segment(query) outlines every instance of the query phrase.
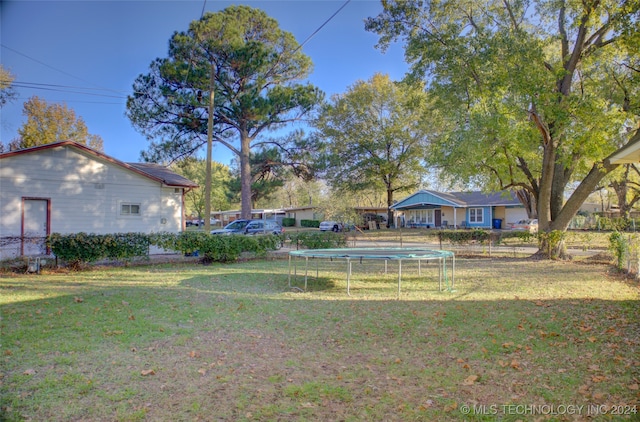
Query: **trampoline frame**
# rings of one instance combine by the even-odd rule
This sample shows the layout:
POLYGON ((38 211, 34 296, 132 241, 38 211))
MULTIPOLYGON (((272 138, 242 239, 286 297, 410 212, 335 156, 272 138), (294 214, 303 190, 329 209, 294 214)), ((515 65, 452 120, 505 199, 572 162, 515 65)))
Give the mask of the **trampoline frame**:
MULTIPOLYGON (((309 258, 330 259, 344 259, 347 263, 346 275, 347 287, 347 295, 351 297, 350 287, 352 268, 352 261, 357 260, 361 261, 369 259, 385 261, 385 274, 387 270, 387 261, 398 261, 398 280, 397 299, 401 296, 402 260, 418 260, 418 271, 421 276, 421 260, 437 260, 439 273, 439 290, 442 291, 443 276, 449 292, 453 291, 455 280, 455 254, 450 251, 419 248, 345 248, 297 250, 289 252, 289 269, 288 280, 289 288, 293 288, 291 283, 292 277, 291 267, 293 262, 294 271, 293 276, 297 279, 297 261, 292 258, 305 258, 304 291, 307 291, 308 281, 308 270, 309 258), (451 285, 449 286, 447 271, 447 258, 451 259, 452 263, 451 272, 451 285)), ((316 266, 316 280, 319 272, 318 266, 316 266)))

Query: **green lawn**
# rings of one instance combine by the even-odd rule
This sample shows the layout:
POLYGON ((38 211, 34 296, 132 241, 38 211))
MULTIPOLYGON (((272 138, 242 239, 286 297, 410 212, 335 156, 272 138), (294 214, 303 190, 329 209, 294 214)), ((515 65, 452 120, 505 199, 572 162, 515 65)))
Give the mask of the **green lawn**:
MULTIPOLYGON (((583 263, 457 258, 455 292, 439 292, 436 267, 428 265, 403 264, 403 287, 400 300, 396 300, 397 277, 393 263, 386 275, 381 262, 355 263, 350 298, 346 295, 344 262, 319 261, 317 280, 315 262, 307 293, 289 287, 287 260, 257 260, 228 265, 171 264, 122 268, 101 268, 77 273, 47 272, 40 275, 4 274, 0 277, 2 322, 2 349, 1 408, 5 420, 71 421, 282 420, 286 421, 525 420, 637 420, 640 397, 640 314, 638 282, 624 279, 608 266, 583 263)), ((294 285, 303 285, 299 272, 294 285)))

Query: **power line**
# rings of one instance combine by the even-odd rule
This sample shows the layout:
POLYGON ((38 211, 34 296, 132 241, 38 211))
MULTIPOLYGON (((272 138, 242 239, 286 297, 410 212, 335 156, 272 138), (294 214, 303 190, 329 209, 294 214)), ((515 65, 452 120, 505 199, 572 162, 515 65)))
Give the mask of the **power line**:
MULTIPOLYGON (((115 105, 122 105, 122 102, 118 102, 98 101, 94 101, 74 100, 70 100, 64 99, 66 100, 56 101, 46 101, 49 103, 59 103, 61 102, 67 104, 67 103, 84 104, 92 104, 115 105)), ((14 99, 21 101, 27 101, 31 99, 27 97, 26 97, 17 97, 14 99)))
POLYGON ((118 95, 112 95, 90 92, 83 92, 82 90, 88 91, 89 90, 99 90, 111 92, 117 92, 109 89, 99 88, 90 88, 73 86, 26 82, 17 81, 12 83, 12 86, 19 88, 37 89, 51 91, 80 94, 83 95, 88 95, 101 97, 114 98, 126 99, 126 96, 118 95))
POLYGON ((292 54, 296 52, 301 48, 310 40, 327 24, 352 0, 346 0, 344 4, 332 15, 321 25, 308 37, 294 50, 292 54))
POLYGON ((14 53, 33 61, 51 69, 73 78, 94 86, 98 87, 104 90, 113 92, 117 93, 119 92, 108 88, 101 87, 91 82, 79 77, 65 71, 61 70, 39 60, 18 51, 1 43, 0 44, 1 47, 13 52, 14 53))

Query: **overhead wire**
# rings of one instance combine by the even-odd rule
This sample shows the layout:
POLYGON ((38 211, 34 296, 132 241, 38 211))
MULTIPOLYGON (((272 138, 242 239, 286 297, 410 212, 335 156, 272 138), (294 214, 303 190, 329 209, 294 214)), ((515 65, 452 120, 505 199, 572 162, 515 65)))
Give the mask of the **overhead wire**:
POLYGON ((102 87, 84 79, 72 74, 52 66, 39 60, 18 51, 4 44, 0 43, 1 47, 13 52, 14 53, 33 61, 51 69, 73 78, 89 84, 104 90, 113 92, 118 94, 118 91, 107 88, 102 87))
POLYGON ((292 54, 293 54, 303 47, 306 43, 312 39, 321 29, 333 19, 351 0, 346 0, 344 4, 332 15, 321 25, 309 36, 294 50, 292 54))
POLYGON ((50 84, 17 81, 13 81, 12 86, 20 88, 25 88, 46 90, 71 93, 94 96, 126 99, 126 96, 122 95, 113 95, 90 92, 85 92, 87 91, 94 90, 112 92, 116 92, 112 90, 103 88, 91 88, 74 86, 50 84))
MULTIPOLYGON (((44 66, 51 69, 73 78, 89 84, 97 88, 94 88, 38 83, 14 81, 13 86, 20 88, 24 88, 63 92, 70 93, 103 97, 112 98, 126 99, 125 92, 102 87, 75 75, 57 68, 35 58, 14 49, 0 42, 1 47, 44 66), (82 90, 101 90, 121 95, 111 95, 87 92, 82 92, 82 90)), ((315 36, 339 13, 349 4, 351 0, 346 0, 338 10, 337 10, 300 44, 289 54, 293 55, 311 40, 315 36)), ((206 9, 207 0, 204 0, 200 20, 203 17, 206 9)), ((191 64, 191 60, 189 60, 189 67, 185 76, 186 81, 190 72, 191 64)))

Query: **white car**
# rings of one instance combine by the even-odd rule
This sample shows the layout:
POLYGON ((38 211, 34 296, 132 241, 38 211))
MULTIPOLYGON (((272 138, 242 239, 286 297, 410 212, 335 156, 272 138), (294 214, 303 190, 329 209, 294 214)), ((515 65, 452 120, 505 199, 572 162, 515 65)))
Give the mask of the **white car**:
POLYGON ((320 223, 319 227, 320 231, 328 231, 339 232, 343 230, 343 224, 335 221, 324 221, 320 223))
POLYGON ((527 231, 531 233, 538 233, 538 219, 524 219, 526 220, 521 220, 516 223, 512 224, 511 229, 517 231, 527 231))

